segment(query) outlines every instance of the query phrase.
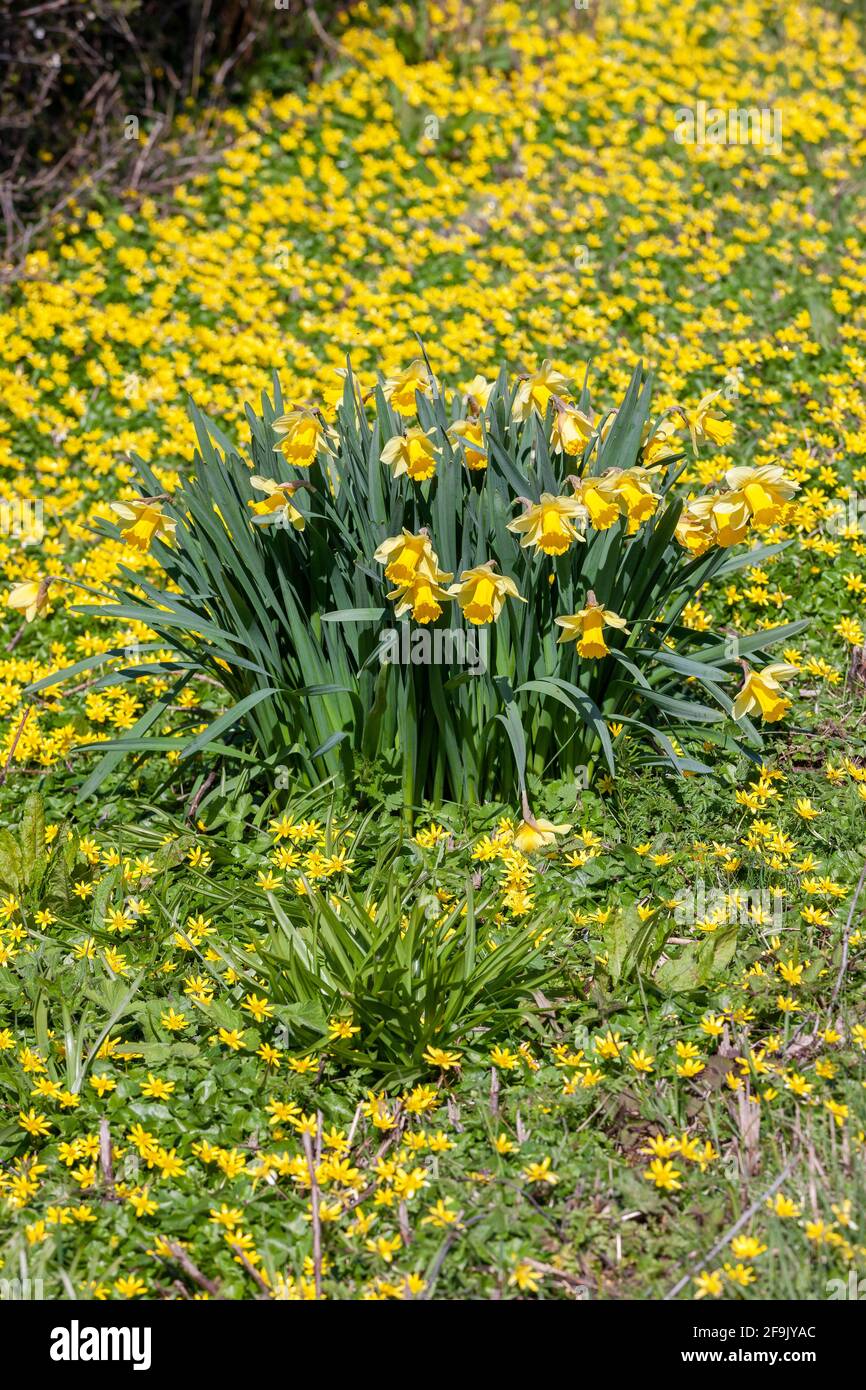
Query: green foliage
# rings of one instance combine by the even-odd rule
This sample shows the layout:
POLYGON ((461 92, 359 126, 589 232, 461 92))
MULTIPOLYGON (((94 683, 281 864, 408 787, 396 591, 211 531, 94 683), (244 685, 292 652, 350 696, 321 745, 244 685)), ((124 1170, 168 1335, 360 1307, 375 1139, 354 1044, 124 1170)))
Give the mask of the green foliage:
MULTIPOLYGON (((491 940, 486 901, 476 905, 471 880, 466 885, 465 898, 446 910, 434 893, 423 868, 417 870, 408 884, 398 875, 391 853, 384 853, 371 870, 363 895, 349 888, 338 900, 313 884, 286 904, 267 894, 272 915, 267 924, 267 944, 257 948, 256 966, 292 1050, 318 1048, 326 1038, 331 1055, 346 1066, 370 1071, 389 1084, 406 1084, 430 1070, 422 1057, 427 1048, 465 1047, 479 1030, 489 1031, 492 1042, 539 1015, 535 993, 550 984, 551 968, 541 949, 546 924, 536 916, 531 928, 517 925, 496 941, 491 940), (348 1020, 355 1030, 351 1038, 330 1040, 330 1019, 348 1020)), ((249 974, 242 954, 229 951, 225 959, 240 973, 249 974)))

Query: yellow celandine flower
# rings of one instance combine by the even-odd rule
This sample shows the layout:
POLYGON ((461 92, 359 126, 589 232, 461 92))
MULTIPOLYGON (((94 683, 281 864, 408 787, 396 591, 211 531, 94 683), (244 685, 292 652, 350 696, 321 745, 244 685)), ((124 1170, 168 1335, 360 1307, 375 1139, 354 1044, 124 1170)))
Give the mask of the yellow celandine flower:
POLYGON ((498 621, 506 596, 524 602, 528 601, 520 595, 513 579, 494 573, 495 561, 489 561, 481 565, 463 571, 458 582, 450 586, 449 594, 457 600, 466 618, 476 626, 498 621))
POLYGON ((287 462, 299 468, 310 468, 315 461, 320 448, 324 448, 330 453, 327 428, 319 412, 309 409, 294 409, 275 419, 272 426, 279 439, 275 449, 282 453, 287 462))
POLYGON ((552 1171, 550 1157, 546 1156, 539 1162, 528 1163, 521 1171, 521 1176, 530 1184, 541 1183, 552 1186, 559 1182, 558 1175, 552 1171))
POLYGON ((168 545, 173 541, 176 531, 176 522, 163 513, 159 499, 151 498, 138 498, 128 502, 112 502, 111 507, 126 524, 120 530, 121 539, 128 545, 144 553, 148 551, 154 539, 159 539, 168 545))
POLYGON ((380 456, 381 462, 392 469, 395 478, 406 475, 414 482, 424 482, 435 475, 438 460, 435 447, 430 437, 433 433, 432 429, 426 432, 419 427, 412 427, 403 435, 397 435, 384 446, 380 456))
POLYGON ((604 608, 597 602, 594 592, 588 591, 585 608, 574 614, 557 617, 554 622, 563 629, 557 643, 564 643, 579 639, 577 649, 581 656, 588 659, 599 659, 610 653, 603 634, 603 627, 610 626, 628 633, 626 621, 613 611, 604 608))
POLYGON ((683 1185, 679 1180, 682 1175, 681 1170, 677 1169, 670 1160, 664 1160, 660 1158, 654 1158, 650 1164, 648 1169, 644 1171, 643 1175, 645 1179, 652 1182, 657 1188, 667 1191, 678 1191, 683 1185))
POLYGON ((773 525, 780 519, 784 505, 799 489, 799 484, 787 476, 780 465, 766 465, 759 467, 738 466, 727 471, 725 478, 727 484, 734 494, 743 498, 756 527, 762 528, 773 525))
POLYGON ((417 391, 427 398, 431 395, 435 383, 425 362, 421 359, 415 359, 403 372, 387 378, 383 384, 382 391, 386 401, 396 410, 402 413, 415 409, 417 391))
POLYGON ((462 1059, 462 1053, 455 1051, 449 1051, 428 1045, 422 1055, 423 1059, 431 1065, 446 1069, 459 1066, 462 1059))
POLYGON ((522 1292, 535 1293, 540 1286, 540 1274, 533 1266, 526 1261, 522 1261, 516 1265, 508 1280, 509 1286, 516 1286, 522 1292))
POLYGON ((282 483, 255 474, 250 480, 252 487, 267 494, 266 500, 258 502, 251 501, 247 503, 254 513, 254 524, 286 526, 291 525, 294 529, 303 530, 305 526, 305 518, 293 504, 291 498, 303 484, 297 483, 282 483))
POLYGON ((797 668, 787 663, 782 662, 769 664, 759 672, 749 669, 742 687, 733 703, 732 714, 735 720, 741 719, 744 715, 759 714, 765 722, 776 722, 783 718, 792 702, 781 695, 780 682, 789 679, 797 673, 797 668))
POLYGON ((514 418, 526 420, 533 411, 543 418, 546 413, 548 404, 554 396, 558 399, 563 399, 563 388, 567 388, 569 383, 567 378, 553 368, 551 362, 545 359, 537 373, 526 377, 521 381, 516 393, 512 409, 514 418))
POLYGON ((556 825, 543 818, 526 817, 521 822, 513 837, 512 844, 523 854, 527 855, 536 852, 540 849, 555 844, 557 837, 567 834, 571 829, 571 824, 556 825))
POLYGON ((8 592, 6 600, 7 606, 22 612, 26 622, 31 622, 39 615, 43 614, 48 609, 48 591, 50 580, 37 580, 16 585, 8 592))
POLYGON ((524 503, 524 513, 507 524, 507 530, 522 535, 521 548, 532 546, 546 554, 556 556, 564 554, 574 541, 585 541, 584 531, 588 515, 586 507, 575 497, 557 496, 544 492, 537 504, 524 503))
POLYGON ((447 430, 449 440, 455 447, 463 446, 465 465, 472 471, 482 471, 488 466, 488 455, 484 445, 482 427, 478 420, 461 419, 456 421, 447 430))
POLYGON ((737 1260, 754 1260, 767 1251, 768 1246, 762 1243, 755 1237, 748 1235, 737 1235, 731 1241, 731 1252, 737 1260))
POLYGON ((723 1294, 723 1278, 720 1270, 702 1272, 693 1278, 697 1288, 695 1295, 696 1300, 706 1296, 719 1297, 723 1294))

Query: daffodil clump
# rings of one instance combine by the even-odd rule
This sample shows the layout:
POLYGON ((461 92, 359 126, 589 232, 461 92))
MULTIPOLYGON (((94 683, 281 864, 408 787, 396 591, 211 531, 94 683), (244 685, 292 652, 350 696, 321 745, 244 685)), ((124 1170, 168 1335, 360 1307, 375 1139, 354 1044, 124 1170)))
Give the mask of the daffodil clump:
MULTIPOLYGON (((765 664, 768 647, 798 627, 737 636, 736 657, 721 634, 695 634, 679 618, 720 572, 730 574, 774 550, 771 546, 729 557, 729 547, 783 522, 798 486, 780 467, 731 470, 717 491, 688 500, 674 484, 689 445, 711 439, 709 407, 652 422, 650 389, 636 369, 619 409, 596 416, 586 393, 546 360, 534 374, 473 380, 465 391, 447 393, 422 357, 363 397, 349 365, 333 424, 320 406, 285 409, 278 380, 260 418, 250 413, 249 458, 195 411, 199 447, 192 474, 170 495, 157 496, 155 473, 141 460, 142 498, 113 506, 121 519, 116 538, 137 550, 153 548, 166 585, 135 590, 132 572, 110 592, 116 603, 87 612, 149 627, 157 649, 180 645, 179 660, 159 660, 180 693, 195 675, 223 687, 230 701, 182 745, 182 756, 201 753, 220 734, 269 766, 284 765, 307 782, 338 773, 354 783, 362 759, 378 758, 401 783, 407 809, 426 797, 528 794, 528 777, 568 773, 601 757, 614 772, 611 726, 629 724, 682 774, 707 767, 684 743, 701 724, 720 726, 703 750, 741 736, 761 746, 751 714, 775 723, 791 702, 762 697, 794 670, 786 663, 765 664), (716 522, 733 507, 742 512, 735 533, 716 522), (399 632, 401 657, 394 659, 386 643, 399 632), (742 689, 733 701, 723 688, 737 678, 742 689)), ((147 712, 129 745, 146 751, 147 712)), ((102 763, 87 785, 95 789, 107 764, 102 763)), ((37 691, 57 683, 62 673, 34 686, 37 691)))

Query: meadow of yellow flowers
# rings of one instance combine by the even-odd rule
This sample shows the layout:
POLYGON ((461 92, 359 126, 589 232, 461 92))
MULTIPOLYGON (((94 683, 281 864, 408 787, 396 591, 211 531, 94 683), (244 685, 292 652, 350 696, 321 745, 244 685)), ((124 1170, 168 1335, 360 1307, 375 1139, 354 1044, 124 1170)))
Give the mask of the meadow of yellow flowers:
MULTIPOLYGON (((50 1299, 839 1298, 864 1274, 866 702, 866 299, 866 36, 852 6, 640 0, 581 6, 442 2, 421 22, 413 6, 352 6, 319 82, 279 97, 253 87, 244 105, 178 117, 178 146, 206 117, 220 158, 161 194, 85 188, 5 279, 0 321, 1 569, 7 592, 0 660, 0 1274, 38 1280, 50 1299), (716 549, 747 557, 688 598, 677 629, 740 671, 727 712, 762 725, 762 748, 704 732, 648 767, 635 726, 609 717, 603 735, 617 762, 535 750, 506 800, 459 749, 426 801, 391 783, 362 737, 348 796, 337 741, 321 786, 225 757, 186 772, 179 745, 220 724, 235 648, 197 656, 194 590, 160 558, 160 539, 183 558, 187 521, 169 516, 198 446, 186 412, 190 397, 224 441, 279 436, 280 467, 250 470, 249 527, 258 544, 307 544, 328 506, 289 480, 303 464, 328 469, 346 395, 393 422, 376 464, 413 497, 438 484, 449 447, 479 497, 494 466, 485 408, 503 365, 512 395, 502 418, 547 434, 560 476, 503 528, 524 568, 444 564, 421 514, 360 552, 384 608, 425 628, 451 604, 471 626, 519 635, 562 581, 561 558, 623 523, 623 534, 654 526, 661 475, 676 446, 683 564, 716 549), (603 480, 565 475, 611 424, 582 397, 616 408, 641 364, 654 373, 653 430, 637 430, 630 465, 603 480), (140 608, 98 618, 86 610, 140 582, 140 608), (435 448, 422 410, 438 405, 442 382, 454 411, 435 448), (97 761, 92 744, 109 745, 99 796, 76 799, 97 761), (781 650, 759 668, 742 659, 777 627, 781 650), (184 593, 183 642, 159 620, 184 593), (525 601, 534 563, 551 564, 540 597, 525 601), (270 404, 278 371, 284 411, 270 404)), ((577 670, 602 664, 641 618, 600 588, 580 592, 549 624, 577 670)), ((482 707, 470 680, 450 697, 467 720, 482 707)), ((352 698, 311 670, 329 699, 352 698)))

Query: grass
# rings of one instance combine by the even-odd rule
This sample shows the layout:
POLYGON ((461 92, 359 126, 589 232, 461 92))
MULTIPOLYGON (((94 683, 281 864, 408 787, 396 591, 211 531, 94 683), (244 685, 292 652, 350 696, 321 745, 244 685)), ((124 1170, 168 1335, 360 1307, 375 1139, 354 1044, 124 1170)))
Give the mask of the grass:
POLYGON ((52 577, 47 611, 30 625, 7 609, 0 677, 2 820, 0 839, 0 1199, 4 1268, 43 1280, 47 1297, 535 1297, 828 1298, 831 1280, 862 1272, 864 1093, 864 689, 848 672, 863 642, 865 441, 860 406, 864 338, 862 141, 850 74, 863 64, 855 26, 798 6, 644 4, 596 17, 491 5, 475 46, 449 4, 425 36, 395 12, 344 27, 341 58, 319 86, 230 112, 224 163, 153 201, 98 190, 27 260, 2 316, 0 465, 21 524, 2 538, 1 566, 9 584, 52 577), (713 772, 677 779, 644 767, 629 729, 614 730, 616 777, 599 771, 588 786, 537 771, 534 811, 569 829, 531 855, 515 847, 516 804, 416 806, 412 834, 400 814, 404 792, 378 760, 363 767, 351 797, 336 779, 307 792, 276 772, 263 782, 225 762, 180 765, 176 750, 118 764, 96 798, 75 799, 97 762, 91 744, 129 732, 153 697, 164 697, 159 736, 206 725, 220 705, 208 680, 170 697, 162 672, 96 687, 85 672, 32 698, 27 687, 55 670, 117 647, 146 667, 151 633, 138 622, 94 624, 74 584, 110 585, 132 553, 103 531, 111 500, 132 494, 132 450, 170 491, 192 455, 183 399, 188 390, 231 432, 278 366, 295 399, 334 408, 347 349, 365 390, 417 356, 417 331, 444 381, 460 387, 504 358, 519 372, 547 357, 573 376, 591 359, 603 395, 620 398, 638 358, 654 365, 660 409, 725 388, 734 440, 693 460, 683 485, 699 492, 727 466, 781 461, 801 490, 770 537, 789 546, 700 592, 682 615, 692 632, 749 632, 810 619, 783 654, 798 669, 787 719, 766 727, 762 766, 733 749, 701 749, 713 772), (782 150, 677 145, 672 110, 705 100, 782 108, 782 150), (448 991, 494 969, 503 993, 452 1010, 448 991))

